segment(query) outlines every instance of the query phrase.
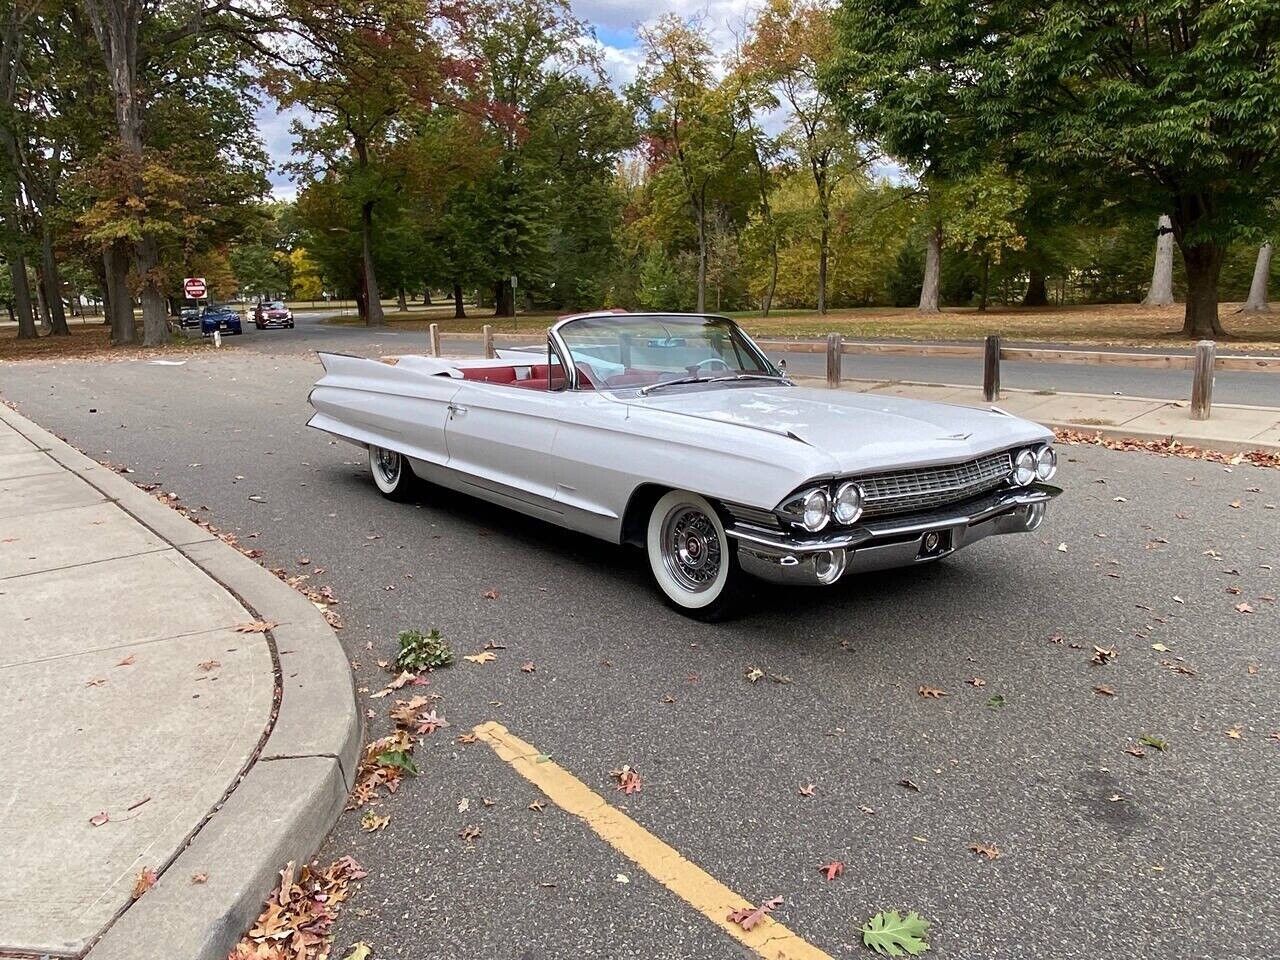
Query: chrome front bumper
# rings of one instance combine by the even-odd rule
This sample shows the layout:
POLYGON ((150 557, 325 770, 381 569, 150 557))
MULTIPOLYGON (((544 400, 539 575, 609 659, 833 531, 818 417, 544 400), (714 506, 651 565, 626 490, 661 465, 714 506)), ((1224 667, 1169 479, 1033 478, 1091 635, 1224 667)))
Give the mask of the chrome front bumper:
POLYGON ((921 514, 877 519, 817 535, 803 536, 742 523, 729 527, 725 533, 736 540, 739 563, 744 571, 765 580, 788 584, 829 585, 847 573, 879 570, 937 560, 987 536, 1034 531, 1042 523, 1048 501, 1062 493, 1060 489, 1043 483, 1024 488, 1002 490, 975 500, 921 514))

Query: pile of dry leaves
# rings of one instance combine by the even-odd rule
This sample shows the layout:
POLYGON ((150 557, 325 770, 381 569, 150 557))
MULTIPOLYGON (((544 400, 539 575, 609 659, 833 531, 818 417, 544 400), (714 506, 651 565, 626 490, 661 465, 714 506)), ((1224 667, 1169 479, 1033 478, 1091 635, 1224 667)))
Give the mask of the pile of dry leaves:
POLYGON ((256 923, 228 955, 228 960, 324 960, 328 955, 330 930, 348 893, 348 884, 367 875, 355 860, 347 855, 322 869, 306 864, 296 873, 292 862, 280 872, 280 883, 267 901, 256 923))
POLYGON ((1170 437, 1158 440, 1118 439, 1104 437, 1100 434, 1070 429, 1056 429, 1055 434, 1060 443, 1101 446, 1116 451, 1141 451, 1166 456, 1175 456, 1232 465, 1250 463, 1261 467, 1280 468, 1280 454, 1263 450, 1255 450, 1234 454, 1200 448, 1184 444, 1170 437))

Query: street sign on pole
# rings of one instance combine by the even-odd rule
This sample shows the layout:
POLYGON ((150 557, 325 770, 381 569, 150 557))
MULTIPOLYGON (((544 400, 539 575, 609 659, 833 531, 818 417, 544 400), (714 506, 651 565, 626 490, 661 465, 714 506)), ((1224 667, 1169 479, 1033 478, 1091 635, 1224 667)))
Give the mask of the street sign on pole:
POLYGON ((518 280, 517 276, 513 274, 510 278, 510 284, 513 289, 517 288, 518 284, 518 280))
POLYGON ((207 287, 205 278, 201 277, 189 277, 184 279, 183 284, 184 296, 188 299, 198 300, 207 298, 207 287))

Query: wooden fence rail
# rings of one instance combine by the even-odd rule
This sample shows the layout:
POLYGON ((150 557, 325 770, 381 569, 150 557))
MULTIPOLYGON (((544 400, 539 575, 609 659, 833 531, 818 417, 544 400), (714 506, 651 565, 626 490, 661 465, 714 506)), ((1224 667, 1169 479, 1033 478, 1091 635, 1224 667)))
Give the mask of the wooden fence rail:
POLYGON ((824 341, 796 341, 781 339, 761 339, 756 342, 767 350, 778 350, 795 353, 826 353, 826 383, 837 388, 842 380, 842 359, 844 355, 864 355, 969 358, 983 362, 983 390, 986 401, 993 402, 1000 396, 1000 361, 1111 365, 1192 371, 1191 419, 1208 420, 1211 414, 1213 378, 1217 371, 1280 373, 1280 357, 1242 355, 1218 356, 1214 341, 1201 341, 1190 355, 1001 346, 999 336, 988 336, 982 344, 926 344, 850 341, 838 333, 829 333, 824 341))

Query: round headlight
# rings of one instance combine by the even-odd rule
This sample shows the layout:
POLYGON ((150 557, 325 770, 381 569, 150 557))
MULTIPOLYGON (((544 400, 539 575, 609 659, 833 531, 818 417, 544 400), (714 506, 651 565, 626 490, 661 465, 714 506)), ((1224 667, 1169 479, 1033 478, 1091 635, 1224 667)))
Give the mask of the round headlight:
POLYGON ((1036 455, 1031 449, 1020 451, 1014 461, 1013 482, 1015 486, 1026 486, 1032 483, 1036 476, 1036 455))
POLYGON ((1035 461, 1035 470, 1037 479, 1041 481, 1048 481, 1056 474, 1057 466, 1057 455, 1055 449, 1051 446, 1047 445, 1037 450, 1035 461))
POLYGON ((830 519, 830 498, 825 489, 817 488, 805 495, 802 502, 803 507, 802 524, 805 529, 810 532, 816 532, 822 529, 830 519))
POLYGON ((846 482, 839 487, 836 494, 833 509, 834 518, 838 523, 846 525, 854 523, 861 516, 863 508, 863 498, 861 489, 856 482, 846 482))

